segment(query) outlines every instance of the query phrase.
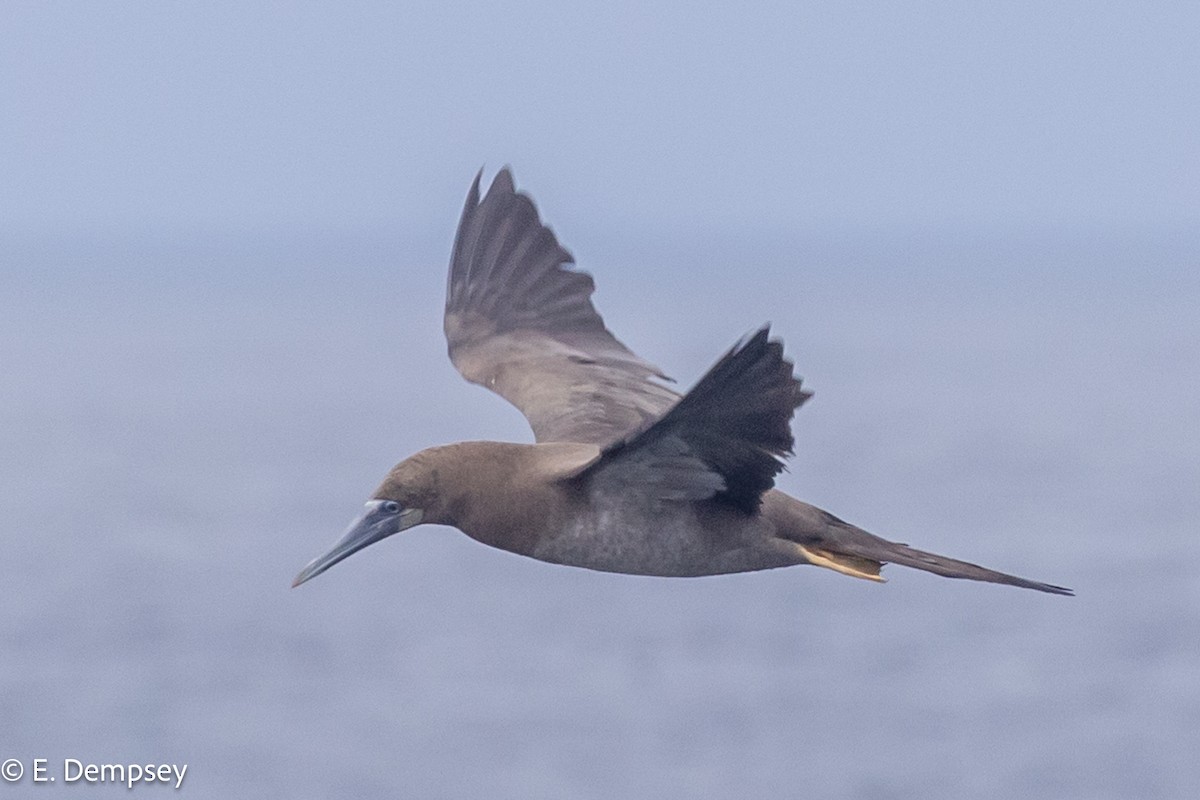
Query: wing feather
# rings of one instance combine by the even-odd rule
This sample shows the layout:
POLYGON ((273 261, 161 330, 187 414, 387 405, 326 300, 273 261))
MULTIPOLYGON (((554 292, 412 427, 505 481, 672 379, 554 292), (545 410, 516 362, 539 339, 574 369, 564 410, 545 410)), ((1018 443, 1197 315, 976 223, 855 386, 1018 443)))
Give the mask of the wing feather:
POLYGON ((539 442, 565 441, 606 445, 648 426, 676 403, 680 395, 658 382, 667 379, 658 368, 634 354, 609 331, 590 300, 595 286, 590 274, 565 268, 574 260, 540 218, 531 198, 515 190, 511 173, 506 167, 498 173, 486 195, 480 200, 480 175, 476 176, 467 197, 456 237, 449 271, 444 325, 451 361, 467 380, 495 391, 523 412, 539 442))
POLYGON ((659 500, 699 500, 712 498, 748 514, 757 513, 763 493, 770 490, 786 456, 791 454, 793 443, 790 422, 795 409, 811 396, 794 376, 792 363, 784 358, 781 342, 768 339, 769 330, 765 327, 726 353, 670 411, 648 428, 603 450, 598 457, 567 478, 621 494, 648 494, 659 500))

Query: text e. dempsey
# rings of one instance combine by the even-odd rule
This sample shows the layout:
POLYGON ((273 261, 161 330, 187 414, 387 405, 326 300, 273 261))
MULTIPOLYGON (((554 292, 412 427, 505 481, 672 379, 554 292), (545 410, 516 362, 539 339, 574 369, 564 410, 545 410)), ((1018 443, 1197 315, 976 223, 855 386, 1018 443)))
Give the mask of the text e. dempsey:
POLYGON ((84 763, 74 758, 65 758, 63 768, 63 779, 67 784, 82 781, 89 783, 123 783, 129 790, 139 783, 174 783, 174 789, 180 789, 187 769, 187 764, 178 765, 172 764, 104 764, 84 763))

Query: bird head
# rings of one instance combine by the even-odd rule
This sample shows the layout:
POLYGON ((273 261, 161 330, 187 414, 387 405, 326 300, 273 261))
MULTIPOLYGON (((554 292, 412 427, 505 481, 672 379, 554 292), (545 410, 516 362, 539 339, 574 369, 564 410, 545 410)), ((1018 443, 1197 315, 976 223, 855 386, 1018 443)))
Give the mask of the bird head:
POLYGON ((295 578, 292 585, 296 587, 318 575, 352 554, 388 537, 426 521, 436 521, 439 506, 438 478, 439 472, 424 451, 398 464, 391 470, 370 499, 366 502, 362 511, 350 524, 343 535, 327 550, 309 563, 295 578))

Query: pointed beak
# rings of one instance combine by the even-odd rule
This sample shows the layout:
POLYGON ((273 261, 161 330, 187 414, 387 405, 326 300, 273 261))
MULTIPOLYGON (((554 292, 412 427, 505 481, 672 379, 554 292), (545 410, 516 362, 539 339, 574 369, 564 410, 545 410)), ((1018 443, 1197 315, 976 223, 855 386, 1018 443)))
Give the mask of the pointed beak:
POLYGON ((363 512, 353 521, 340 539, 324 553, 311 561, 295 578, 292 584, 293 588, 315 577, 354 553, 374 543, 419 523, 422 517, 421 509, 404 509, 391 501, 381 500, 372 500, 367 503, 363 512))

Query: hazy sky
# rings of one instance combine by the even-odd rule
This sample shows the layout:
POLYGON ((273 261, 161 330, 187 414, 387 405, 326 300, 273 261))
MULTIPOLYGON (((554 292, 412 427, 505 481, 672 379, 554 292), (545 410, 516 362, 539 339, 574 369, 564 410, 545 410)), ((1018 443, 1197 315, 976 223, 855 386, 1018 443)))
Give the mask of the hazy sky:
POLYGON ((1126 230, 1146 235, 1195 231, 1200 217, 1200 6, 1194 2, 906 2, 891 3, 420 3, 93 3, 7 2, 0 6, 0 227, 22 238, 290 230, 432 236, 444 247, 473 171, 510 163, 543 205, 600 232, 776 231, 920 228, 1126 230))

